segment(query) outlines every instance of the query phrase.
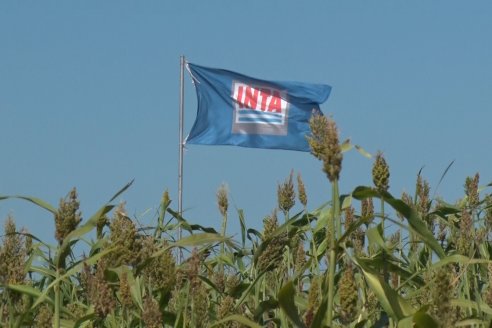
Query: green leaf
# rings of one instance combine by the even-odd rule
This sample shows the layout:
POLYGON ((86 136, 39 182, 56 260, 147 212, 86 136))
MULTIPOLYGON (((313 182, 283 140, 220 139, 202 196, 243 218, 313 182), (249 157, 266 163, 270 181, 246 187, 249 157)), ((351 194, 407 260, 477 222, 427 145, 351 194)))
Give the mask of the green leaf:
POLYGON ((299 312, 295 304, 295 291, 294 282, 290 281, 282 287, 278 294, 278 301, 281 308, 284 312, 289 320, 297 327, 305 328, 306 327, 304 323, 299 316, 299 312))
POLYGON ((16 199, 20 199, 28 201, 42 208, 47 210, 53 214, 56 214, 57 211, 55 207, 54 207, 48 203, 38 198, 29 196, 13 195, 15 196, 0 196, 0 200, 3 200, 11 198, 16 199))
POLYGON ((245 247, 246 235, 246 227, 244 213, 243 209, 237 209, 238 216, 240 225, 241 233, 241 237, 242 245, 243 249, 245 247))
POLYGON ((267 299, 269 300, 262 301, 255 310, 254 315, 254 320, 259 321, 262 317, 265 312, 278 308, 279 304, 278 300, 272 299, 267 299))
POLYGON ((109 248, 85 260, 80 262, 67 271, 62 275, 52 281, 44 290, 37 299, 36 302, 32 305, 31 309, 33 309, 40 304, 46 300, 48 294, 56 284, 73 275, 78 272, 83 268, 84 264, 91 265, 95 264, 102 257, 116 250, 118 248, 109 248))
POLYGON ((176 242, 169 245, 169 247, 183 247, 194 246, 205 245, 215 243, 220 243, 225 242, 229 245, 233 245, 229 238, 225 237, 215 233, 208 233, 203 233, 195 234, 182 238, 176 242))
POLYGON ((406 204, 406 203, 399 199, 395 199, 389 192, 379 192, 372 188, 363 186, 359 186, 352 193, 353 197, 359 200, 372 197, 382 199, 406 218, 412 231, 419 236, 421 240, 435 252, 440 258, 444 258, 446 255, 439 243, 434 237, 431 231, 427 227, 416 210, 406 204))
MULTIPOLYGON (((33 287, 25 285, 6 285, 7 288, 11 290, 17 291, 17 292, 31 296, 36 299, 41 296, 41 292, 37 289, 33 287)), ((45 301, 53 305, 54 303, 52 299, 46 296, 45 301)))
POLYGON ((382 235, 383 233, 381 224, 379 224, 375 227, 372 227, 367 229, 366 234, 370 245, 375 244, 380 248, 387 251, 386 243, 385 242, 382 235))
POLYGON ((351 260, 359 267, 363 274, 367 283, 373 292, 374 292, 383 308, 394 320, 399 321, 406 317, 413 315, 415 311, 411 305, 386 283, 379 273, 374 271, 362 261, 360 261, 355 257, 350 257, 351 260))
POLYGON ((55 259, 56 267, 60 267, 66 257, 69 253, 70 247, 74 244, 72 241, 73 239, 77 239, 89 232, 97 226, 98 220, 106 214, 113 209, 114 205, 104 205, 84 224, 78 228, 68 234, 63 240, 62 244, 58 250, 55 259))
POLYGON ((111 198, 108 202, 109 203, 113 202, 117 197, 118 197, 132 185, 134 181, 134 179, 133 179, 122 188, 112 197, 111 198))

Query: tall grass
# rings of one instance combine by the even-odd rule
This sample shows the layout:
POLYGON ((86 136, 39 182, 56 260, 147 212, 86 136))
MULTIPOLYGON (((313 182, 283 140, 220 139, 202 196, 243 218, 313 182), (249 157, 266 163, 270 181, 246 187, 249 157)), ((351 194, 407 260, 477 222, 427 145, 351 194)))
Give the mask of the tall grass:
POLYGON ((332 187, 325 205, 313 209, 308 202, 309 193, 298 174, 296 188, 293 172, 278 188, 278 201, 273 212, 264 218, 262 231, 246 227, 242 209, 230 214, 227 187, 221 186, 217 193, 218 214, 223 222, 221 230, 192 223, 172 209, 168 193, 164 192, 154 226, 141 228, 127 215, 124 205, 116 205, 114 200, 132 184, 127 185, 90 217, 83 220, 75 188, 56 207, 34 197, 0 196, 0 200, 21 198, 52 213, 55 224, 56 245, 49 245, 25 230, 17 228, 12 217, 6 220, 0 250, 0 326, 5 327, 459 327, 488 327, 492 319, 492 263, 491 259, 492 197, 480 183, 478 174, 466 178, 463 197, 454 204, 431 196, 429 183, 418 173, 414 195, 403 194, 399 199, 390 193, 390 168, 382 154, 376 155, 372 172, 374 186, 360 186, 349 192, 340 192, 338 183, 342 176, 343 153, 353 148, 349 142, 340 143, 335 121, 317 116, 311 122, 312 134, 309 140, 313 155, 322 162, 322 169, 332 187), (240 238, 234 239, 227 234, 227 220, 233 217, 240 218, 240 238), (181 239, 176 239, 178 229, 185 232, 181 239), (179 261, 180 250, 185 260, 179 261), (86 252, 76 251, 80 245, 86 252))

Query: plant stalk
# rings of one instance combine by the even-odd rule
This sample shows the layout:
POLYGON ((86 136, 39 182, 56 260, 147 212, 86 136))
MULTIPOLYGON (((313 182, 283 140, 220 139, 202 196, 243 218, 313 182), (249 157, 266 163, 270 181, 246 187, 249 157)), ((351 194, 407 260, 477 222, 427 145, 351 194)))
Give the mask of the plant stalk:
MULTIPOLYGON (((54 328, 60 328, 60 307, 61 303, 60 296, 60 283, 59 281, 55 284, 54 289, 55 297, 54 312, 54 316, 53 320, 54 328)), ((57 269, 56 272, 56 278, 58 281, 60 274, 59 269, 57 269)))
POLYGON ((327 323, 329 327, 332 327, 334 295, 335 293, 334 287, 336 263, 336 252, 335 248, 336 242, 336 232, 341 225, 340 218, 339 189, 338 191, 338 180, 332 180, 332 220, 330 220, 328 224, 328 228, 330 231, 329 236, 330 240, 328 241, 330 249, 329 254, 329 263, 328 286, 328 296, 327 323))

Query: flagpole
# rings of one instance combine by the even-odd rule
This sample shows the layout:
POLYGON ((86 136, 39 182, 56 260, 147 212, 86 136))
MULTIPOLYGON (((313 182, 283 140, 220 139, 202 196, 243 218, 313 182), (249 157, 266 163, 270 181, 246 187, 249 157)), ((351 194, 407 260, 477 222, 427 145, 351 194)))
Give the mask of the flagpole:
MULTIPOLYGON (((184 116, 184 76, 185 58, 182 54, 180 57, 180 91, 179 114, 179 152, 178 185, 178 210, 179 216, 182 216, 183 207, 182 203, 183 189, 183 153, 184 143, 183 145, 184 138, 183 134, 184 116)), ((182 237, 182 230, 179 226, 178 233, 178 238, 181 239, 182 237)), ((179 262, 181 263, 183 259, 183 255, 181 249, 180 251, 179 262)))

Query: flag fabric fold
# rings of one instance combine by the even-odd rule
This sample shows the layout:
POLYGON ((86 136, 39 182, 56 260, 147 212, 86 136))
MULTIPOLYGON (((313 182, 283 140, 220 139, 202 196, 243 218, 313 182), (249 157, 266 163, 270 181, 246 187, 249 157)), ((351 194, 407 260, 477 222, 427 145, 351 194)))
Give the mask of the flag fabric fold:
POLYGON ((261 80, 230 71, 221 69, 208 68, 189 63, 187 65, 193 80, 197 94, 198 106, 196 119, 185 143, 192 144, 219 145, 230 145, 257 148, 295 150, 300 151, 310 151, 306 137, 309 133, 309 118, 316 113, 322 115, 319 105, 327 100, 331 91, 331 87, 327 85, 296 82, 281 82, 261 80))

